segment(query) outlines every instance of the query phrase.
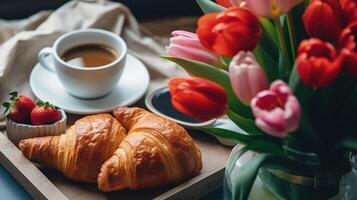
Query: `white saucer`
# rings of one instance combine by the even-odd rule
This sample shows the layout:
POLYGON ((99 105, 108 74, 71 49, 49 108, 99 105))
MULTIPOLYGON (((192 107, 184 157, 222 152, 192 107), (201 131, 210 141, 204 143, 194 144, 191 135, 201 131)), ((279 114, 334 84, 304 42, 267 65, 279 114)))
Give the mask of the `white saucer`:
POLYGON ((76 98, 67 93, 65 89, 60 82, 56 74, 47 70, 38 63, 33 69, 30 76, 30 87, 37 98, 43 101, 47 101, 69 113, 80 114, 91 114, 111 111, 116 106, 127 106, 133 104, 145 94, 148 88, 150 80, 148 71, 142 62, 132 55, 128 54, 124 71, 122 76, 116 87, 114 89, 109 95, 98 99, 89 100, 76 98))

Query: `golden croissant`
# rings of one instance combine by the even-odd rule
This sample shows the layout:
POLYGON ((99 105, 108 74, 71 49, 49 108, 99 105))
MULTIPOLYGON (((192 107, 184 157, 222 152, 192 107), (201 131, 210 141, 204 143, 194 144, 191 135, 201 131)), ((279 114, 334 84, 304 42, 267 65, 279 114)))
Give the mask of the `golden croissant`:
POLYGON ((98 186, 101 191, 109 191, 118 190, 126 188, 135 189, 156 187, 181 181, 199 173, 202 167, 201 152, 184 128, 173 122, 139 108, 130 108, 120 107, 113 111, 114 115, 128 131, 128 134, 115 152, 113 156, 102 165, 98 179, 98 186))
POLYGON ((74 180, 88 182, 96 182, 101 166, 113 153, 126 135, 126 129, 114 118, 108 114, 100 114, 96 115, 88 116, 76 121, 74 125, 69 128, 66 133, 59 136, 52 136, 27 139, 20 142, 19 147, 24 155, 31 160, 44 166, 55 169, 62 172, 67 177, 74 180))
POLYGON ((100 190, 105 191, 110 191, 128 188, 135 189, 156 187, 181 181, 199 173, 202 167, 201 152, 184 128, 173 122, 139 108, 116 108, 113 113, 115 117, 105 114, 88 116, 79 120, 61 136, 57 136, 29 139, 21 141, 19 146, 24 155, 33 161, 48 167, 59 170, 66 176, 75 180, 89 182, 97 182, 100 190))

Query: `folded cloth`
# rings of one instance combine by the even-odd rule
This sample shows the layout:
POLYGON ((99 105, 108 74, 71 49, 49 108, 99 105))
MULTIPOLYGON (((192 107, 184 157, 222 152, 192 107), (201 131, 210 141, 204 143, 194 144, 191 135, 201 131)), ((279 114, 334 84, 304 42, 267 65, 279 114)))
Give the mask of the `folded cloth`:
MULTIPOLYGON (((80 1, 71 1, 51 13, 50 11, 43 11, 23 20, 8 21, 0 20, 0 102, 5 101, 8 97, 8 92, 15 90, 23 94, 32 95, 28 83, 30 73, 37 60, 37 53, 43 48, 47 46, 52 46, 53 42, 62 34, 76 29, 95 28, 106 29, 122 36, 126 42, 128 47, 128 51, 145 63, 149 70, 152 84, 162 84, 169 77, 175 75, 182 74, 182 70, 172 63, 162 60, 159 56, 164 53, 164 45, 147 36, 143 36, 140 31, 139 25, 135 18, 127 7, 122 4, 103 0, 92 0, 80 1)), ((0 111, 2 113, 3 107, 0 111)))

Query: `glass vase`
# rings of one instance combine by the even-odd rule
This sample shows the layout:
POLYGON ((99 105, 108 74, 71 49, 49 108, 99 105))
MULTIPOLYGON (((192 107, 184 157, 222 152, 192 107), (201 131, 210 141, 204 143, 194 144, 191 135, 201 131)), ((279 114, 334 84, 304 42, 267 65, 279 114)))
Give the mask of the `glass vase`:
MULTIPOLYGON (((279 170, 275 170, 262 167, 259 172, 248 198, 250 200, 273 200, 286 199, 293 200, 302 199, 306 200, 325 199, 338 200, 343 199, 350 200, 357 199, 357 192, 355 188, 357 188, 357 156, 351 154, 350 159, 352 167, 351 172, 345 174, 345 175, 329 180, 324 181, 329 184, 320 187, 316 187, 316 180, 312 177, 307 175, 279 170)), ((244 146, 237 144, 232 151, 228 162, 226 168, 223 187, 224 199, 230 200, 232 197, 232 177, 239 177, 239 170, 242 166, 256 155, 254 152, 248 151, 240 155, 239 151, 244 146)))

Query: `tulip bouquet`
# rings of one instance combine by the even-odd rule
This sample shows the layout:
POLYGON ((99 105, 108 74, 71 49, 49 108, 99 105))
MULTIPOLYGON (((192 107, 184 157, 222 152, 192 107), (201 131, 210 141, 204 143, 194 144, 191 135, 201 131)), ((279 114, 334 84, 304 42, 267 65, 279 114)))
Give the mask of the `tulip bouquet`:
POLYGON ((340 177, 351 170, 349 156, 357 150, 357 125, 355 115, 357 108, 357 1, 351 0, 219 0, 215 2, 208 0, 196 0, 205 13, 198 21, 196 33, 184 31, 174 31, 164 58, 179 64, 189 73, 191 77, 172 78, 169 84, 172 102, 176 109, 187 115, 200 120, 206 120, 226 115, 244 131, 236 132, 213 126, 202 127, 201 130, 217 136, 233 139, 245 144, 237 157, 247 150, 256 151, 257 155, 243 166, 232 184, 232 196, 226 198, 247 199, 255 178, 259 175, 281 199, 326 199, 338 193, 340 177), (279 176, 271 170, 277 170, 284 175, 279 176))

